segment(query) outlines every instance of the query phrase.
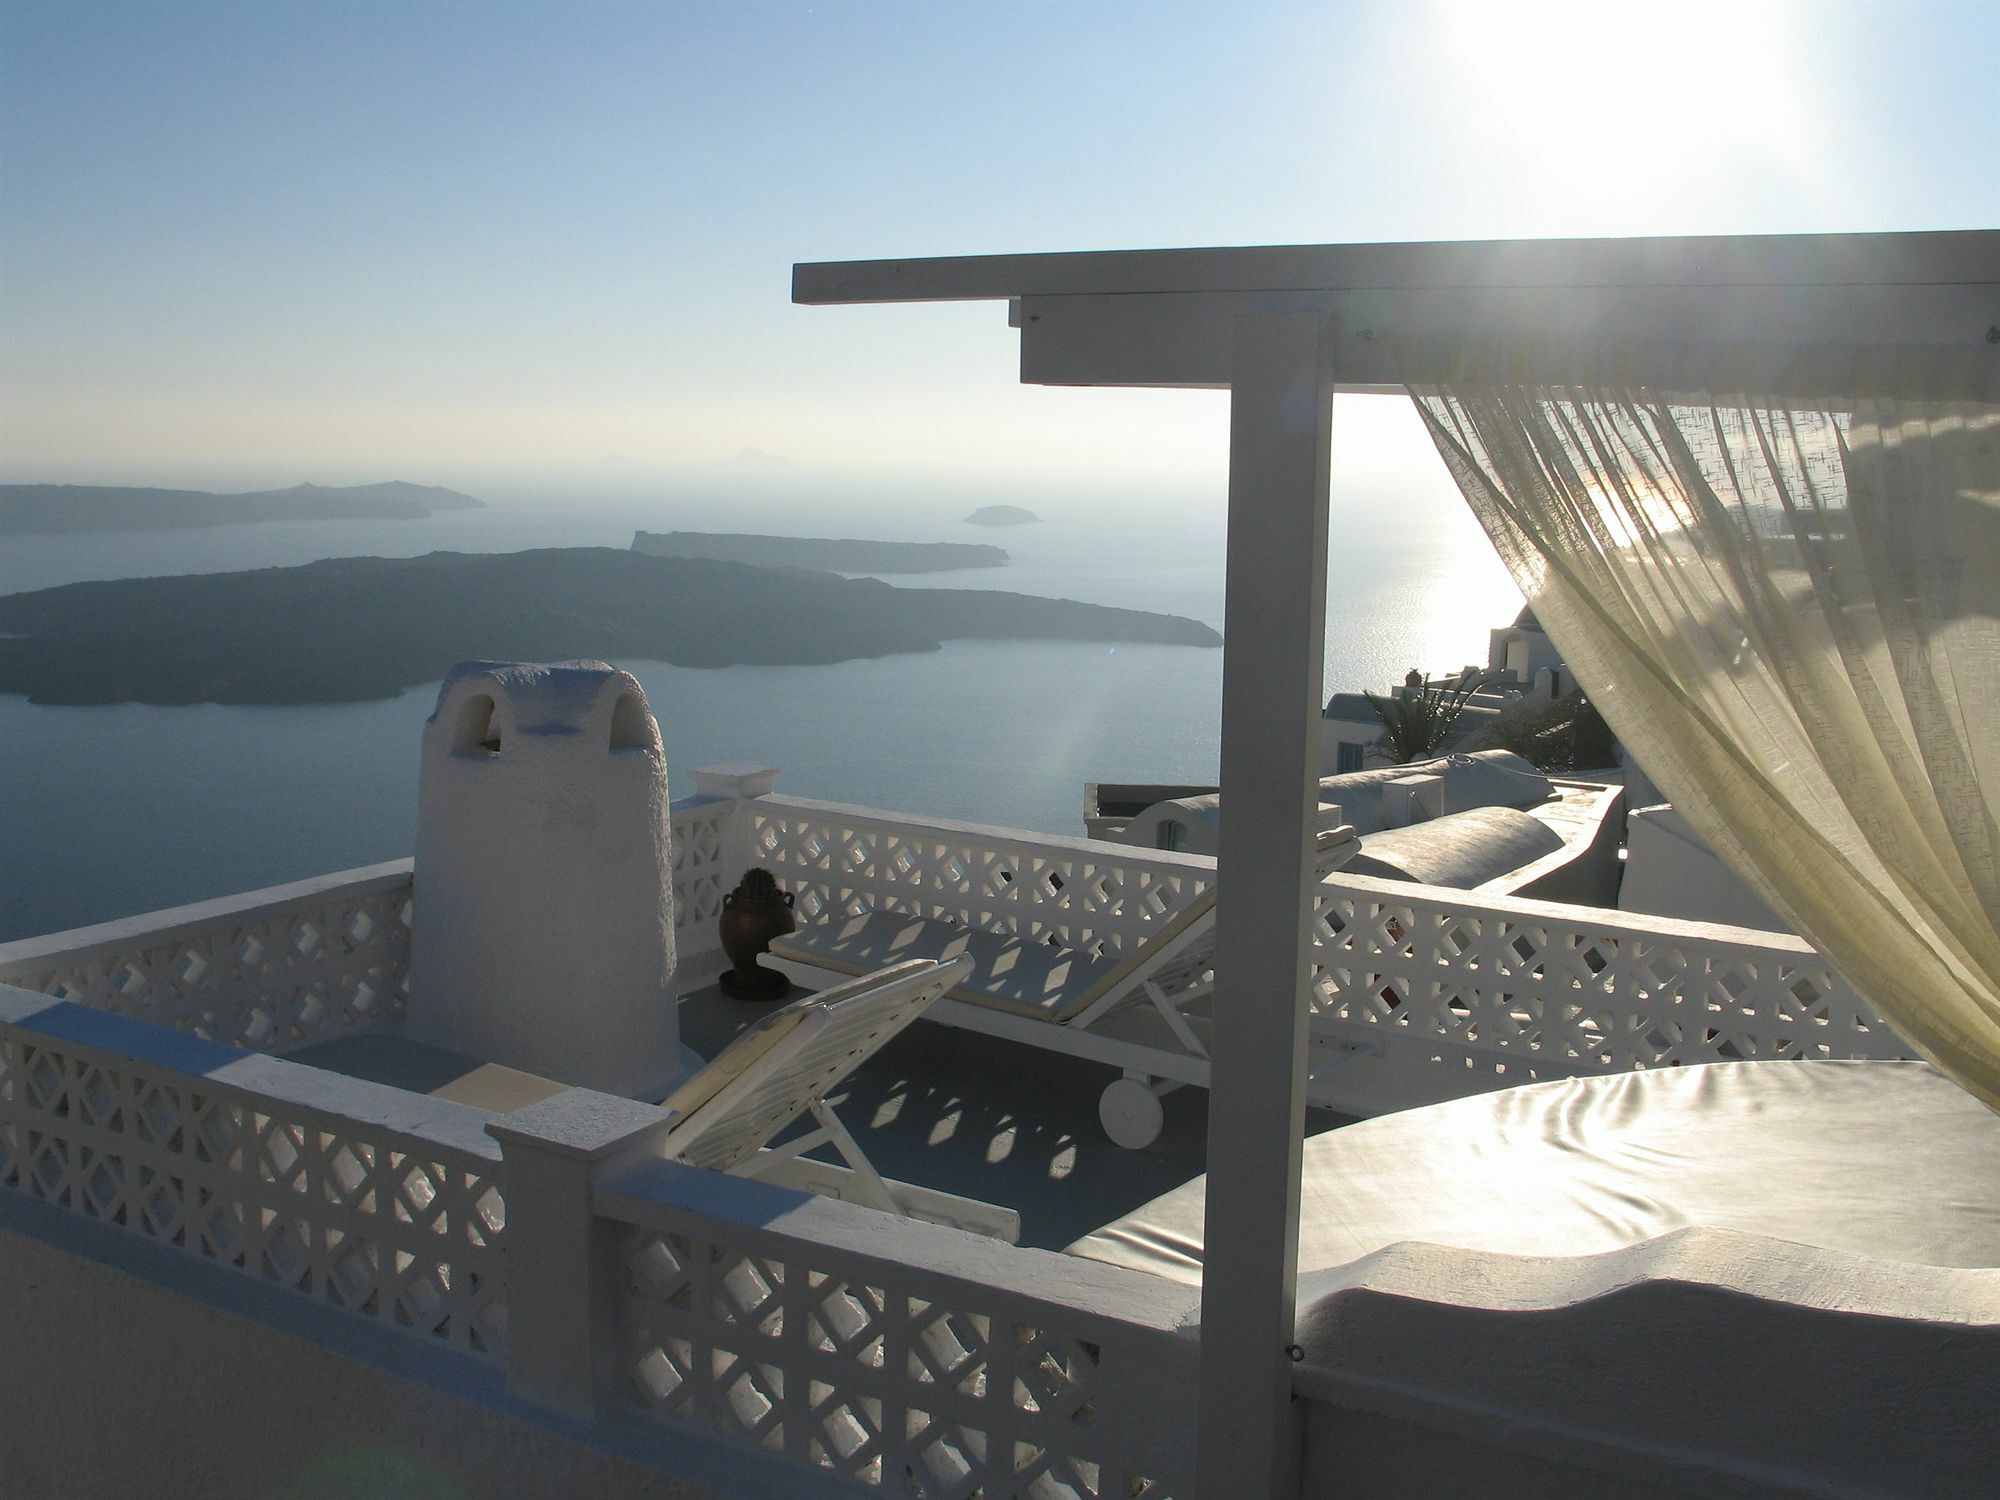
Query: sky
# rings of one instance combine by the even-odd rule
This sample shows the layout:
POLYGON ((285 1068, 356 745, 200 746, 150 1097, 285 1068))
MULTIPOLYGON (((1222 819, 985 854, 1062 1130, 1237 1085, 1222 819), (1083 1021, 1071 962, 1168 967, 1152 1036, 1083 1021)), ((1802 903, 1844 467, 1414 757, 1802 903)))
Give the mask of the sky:
MULTIPOLYGON (((1547 236, 1990 228, 2000 221, 2000 1, 1302 4, 484 3, 9 3, 0 7, 0 481, 240 486, 404 480, 556 495, 701 473, 784 474, 788 482, 920 487, 974 474, 987 486, 1222 493, 1227 405, 1212 394, 1022 388, 1002 305, 795 308, 788 286, 794 261, 1165 246, 1547 236)), ((1337 447, 1385 465, 1418 436, 1406 417, 1362 397, 1337 418, 1337 447)))

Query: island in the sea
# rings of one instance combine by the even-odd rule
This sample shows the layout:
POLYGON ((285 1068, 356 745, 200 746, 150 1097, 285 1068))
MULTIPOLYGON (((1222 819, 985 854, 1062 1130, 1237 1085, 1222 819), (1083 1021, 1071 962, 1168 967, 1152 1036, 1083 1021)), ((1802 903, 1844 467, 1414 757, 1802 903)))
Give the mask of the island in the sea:
POLYGON ((657 533, 640 530, 635 535, 631 550, 648 555, 705 558, 772 567, 795 567, 844 573, 902 574, 996 567, 1008 564, 1009 556, 1005 549, 986 544, 935 542, 907 542, 678 531, 657 533))
POLYGON ((48 704, 304 704, 376 700, 440 677, 456 662, 474 658, 654 660, 690 667, 811 664, 938 649, 945 639, 1055 639, 1218 646, 1220 635, 1192 618, 995 591, 900 588, 874 579, 603 548, 488 554, 435 553, 410 559, 350 558, 244 572, 78 583, 0 598, 0 691, 48 704))
POLYGON ((965 518, 965 523, 992 527, 1022 525, 1040 522, 1041 518, 1030 510, 1009 504, 995 504, 978 508, 965 518))
POLYGON ((483 507, 485 502, 449 488, 391 481, 357 486, 331 487, 303 484, 288 489, 229 493, 142 487, 16 484, 0 485, 0 533, 63 533, 145 529, 178 529, 299 519, 420 520, 440 511, 483 507))

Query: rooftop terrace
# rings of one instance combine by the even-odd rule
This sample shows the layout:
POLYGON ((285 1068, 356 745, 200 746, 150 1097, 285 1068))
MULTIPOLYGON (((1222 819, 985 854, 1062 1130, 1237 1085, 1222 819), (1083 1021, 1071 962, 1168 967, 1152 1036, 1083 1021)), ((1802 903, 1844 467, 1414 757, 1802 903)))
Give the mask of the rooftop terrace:
MULTIPOLYGON (((951 1304, 954 1347, 996 1349, 1000 1316, 1034 1328, 1048 1378, 1083 1404, 1055 1404, 1033 1381, 958 1410, 919 1494, 1002 1493, 987 1464, 996 1396, 1059 1477, 1020 1494, 1123 1494, 1108 1473, 1145 1474, 1152 1494, 1186 1493, 1190 1453, 1160 1419, 1189 1400, 1198 1330, 1188 1289, 1048 1255, 1202 1172, 1208 1093, 1173 1090, 1158 1143, 1135 1153, 1106 1140, 1096 1101, 1115 1068, 1021 1043, 919 1021, 852 1075, 832 1101, 887 1176, 1018 1209, 1021 1250, 907 1222, 885 1238, 872 1211, 745 1182, 732 1194, 649 1156, 643 1143, 659 1112, 623 1105, 610 1126, 578 1106, 598 1095, 531 1089, 511 1116, 451 1097, 469 1062, 403 1039, 411 923, 422 920, 407 861, 0 949, 0 1047, 13 1193, 255 1279, 506 1374, 507 1388, 599 1419, 663 1462, 625 1423, 653 1423, 896 1489, 892 1475, 925 1465, 883 1436, 891 1390, 914 1403, 928 1375, 903 1388, 875 1355, 839 1376, 804 1344, 754 1334, 769 1297, 796 1275, 847 1287, 864 1326, 893 1287, 951 1304), (566 1375, 541 1368, 564 1316, 587 1320, 576 1291, 543 1282, 559 1251, 508 1249, 534 1205, 520 1164, 539 1148, 582 1163, 600 1216, 639 1258, 612 1276, 617 1349, 650 1348, 566 1375), (647 1257, 695 1254, 757 1281, 705 1313, 650 1301, 647 1257), (776 1397, 795 1358, 838 1400, 864 1403, 847 1452, 819 1419, 798 1427, 776 1397), (741 1384, 695 1380, 705 1358, 747 1359, 741 1384)), ((1366 1039, 1381 1052, 1336 1075, 1346 1113, 1312 1110, 1313 1133, 1382 1109, 1529 1081, 1725 1059, 1907 1056, 1907 1051, 1797 939, 1333 875, 1317 899, 1314 1030, 1366 1039)), ((1158 921, 1212 879, 1213 860, 787 798, 774 791, 690 798, 672 811, 685 1038, 708 1056, 777 1003, 729 1000, 706 980, 724 965, 715 935, 721 897, 752 858, 778 871, 808 916, 840 905, 952 911, 970 923, 1117 941, 1121 921, 1158 921)), ((669 1465, 687 1478, 723 1472, 679 1447, 669 1465)), ((709 784, 754 790, 769 778, 723 770, 709 784)))
MULTIPOLYGON (((1730 346, 1785 391, 1822 384, 1821 354, 1848 344, 1929 346, 1970 370, 2000 319, 1994 234, 1503 245, 1309 247, 798 267, 800 302, 1009 298, 1028 380, 1229 387, 1233 413, 1221 793, 1234 813, 1219 860, 789 798, 753 767, 707 773, 701 796, 640 818, 598 818, 587 791, 515 805, 538 835, 510 844, 466 818, 468 858, 408 861, 0 948, 0 1216, 9 1320, 46 1359, 2 1370, 17 1411, 92 1403, 106 1435, 46 1469, 74 1493, 118 1493, 138 1473, 199 1454, 199 1492, 258 1494, 302 1452, 387 1434, 501 1494, 513 1472, 596 1493, 1017 1495, 1056 1500, 1484 1494, 1979 1495, 1999 1458, 1987 1395, 2000 1377, 1999 1127, 1971 1096, 1983 1055, 1976 925, 1920 927, 1916 880, 1891 910, 1858 878, 1810 927, 1954 1073, 1933 1073, 1813 945, 1789 936, 1321 871, 1316 770, 1332 394, 1458 374, 1467 339, 1537 350, 1537 381, 1603 376, 1681 391, 1693 346, 1730 346), (523 1066, 497 1052, 435 1050, 444 988, 508 990, 593 1069, 653 1069, 674 1041, 658 1007, 627 1007, 664 1054, 634 1056, 560 1008, 607 1015, 628 999, 597 978, 622 945, 657 983, 667 884, 687 1036, 710 1049, 753 1014, 711 996, 724 894, 751 864, 771 869, 807 922, 886 914, 955 927, 1003 952, 1117 969, 1215 902, 1201 1004, 1137 1037, 1018 1015, 978 1022, 947 997, 839 1091, 845 1116, 895 1174, 1021 1210, 1023 1246, 839 1200, 870 1185, 805 1167, 766 1182, 668 1158, 677 1111, 590 1087, 544 1091, 506 1112, 454 1095, 465 1064, 523 1066), (606 872, 554 942, 536 909, 453 906, 480 861, 516 861, 547 893, 606 872), (1053 1250, 1204 1166, 1207 1174, 1125 1241, 1167 1250, 1180 1272, 1053 1250), (1493 1203, 1496 1182, 1522 1239, 1413 1232, 1400 1201, 1493 1203), (161 1349, 236 1377, 227 1401, 161 1418, 161 1349), (1165 1095, 1157 1147, 1123 1153, 1094 1132, 1112 1095, 1165 1095), (1305 1265, 1301 1216, 1339 1211, 1367 1202, 1370 1232, 1305 1265), (1717 1140, 1735 1143, 1719 1216, 1679 1214, 1675 1185, 1718 1164, 1717 1140), (1968 1004, 1929 1011, 1905 993, 1948 961, 1968 1004), (549 845, 587 830, 627 858, 600 870, 549 845), (70 1333, 105 1307, 130 1360, 70 1333), (444 939, 452 958, 429 993, 410 976, 444 939), (85 1267, 36 1283, 51 1246, 85 1267), (1681 1156, 1676 1120, 1693 1119, 1704 1152, 1681 1156)), ((457 677, 441 754, 554 753, 575 723, 514 723, 457 677)), ((604 777, 664 798, 657 736, 641 698, 603 699, 604 777)), ((1893 395, 1924 371, 1888 360, 1867 377, 1893 395)), ((49 1464, 46 1435, 22 1423, 21 1463, 49 1464)), ((957 964, 896 981, 914 994, 965 972, 957 964)))

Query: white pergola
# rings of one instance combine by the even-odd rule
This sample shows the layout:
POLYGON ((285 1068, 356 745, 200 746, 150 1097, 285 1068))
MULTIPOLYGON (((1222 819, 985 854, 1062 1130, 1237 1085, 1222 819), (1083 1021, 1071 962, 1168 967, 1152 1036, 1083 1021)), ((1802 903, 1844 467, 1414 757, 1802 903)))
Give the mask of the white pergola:
POLYGON ((1383 392, 1449 372, 1421 368, 1423 351, 1464 339, 1615 340, 1624 345, 1939 345, 2000 341, 2000 232, 1546 241, 1202 249, 799 264, 793 298, 804 305, 1007 299, 1027 384, 1228 388, 1231 408, 1221 786, 1228 817, 1221 833, 1199 1425, 1199 1494, 1243 1496, 1295 1494, 1299 1448, 1287 1351, 1293 1340, 1304 1086, 1310 860, 1317 803, 1317 727, 1324 647, 1331 399, 1336 392, 1383 392))

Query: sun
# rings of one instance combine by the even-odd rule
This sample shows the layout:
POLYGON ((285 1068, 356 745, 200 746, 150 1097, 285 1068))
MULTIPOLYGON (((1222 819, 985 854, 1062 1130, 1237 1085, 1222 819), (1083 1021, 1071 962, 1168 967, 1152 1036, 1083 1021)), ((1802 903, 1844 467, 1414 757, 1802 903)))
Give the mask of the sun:
POLYGON ((1728 212, 1750 183, 1776 173, 1803 186, 1816 176, 1805 79, 1809 64, 1795 33, 1796 7, 1748 0, 1716 5, 1697 0, 1440 0, 1429 9, 1433 58, 1438 66, 1437 108, 1451 117, 1452 133, 1501 165, 1518 197, 1534 196, 1566 220, 1562 233, 1660 233, 1668 222, 1700 222, 1709 213, 1728 212))

